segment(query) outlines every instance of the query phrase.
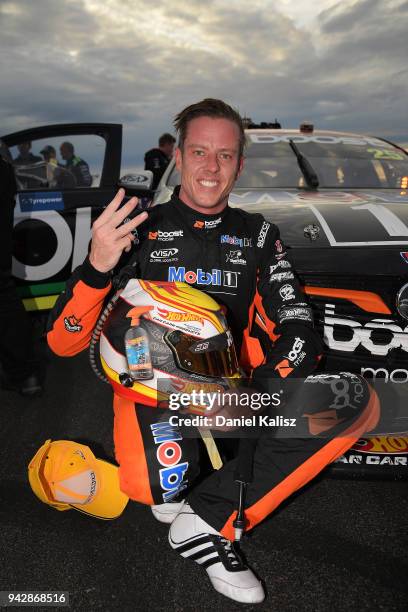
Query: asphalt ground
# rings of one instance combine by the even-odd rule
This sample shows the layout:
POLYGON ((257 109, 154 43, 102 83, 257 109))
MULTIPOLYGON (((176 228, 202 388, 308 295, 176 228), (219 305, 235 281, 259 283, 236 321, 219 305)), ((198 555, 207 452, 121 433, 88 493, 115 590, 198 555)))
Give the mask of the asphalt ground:
POLYGON ((89 444, 97 456, 113 459, 111 394, 108 386, 97 380, 91 371, 86 352, 70 360, 56 357, 44 352, 46 367, 45 391, 41 398, 26 399, 13 392, 1 391, 1 424, 0 467, 1 489, 1 563, 0 590, 68 591, 71 610, 136 611, 212 611, 215 607, 222 610, 331 611, 361 610, 407 611, 408 559, 407 482, 339 480, 322 476, 288 501, 244 540, 243 550, 252 567, 264 581, 268 596, 263 604, 255 606, 237 604, 216 593, 209 583, 204 570, 171 550, 167 542, 167 527, 154 519, 149 508, 134 502, 129 503, 123 515, 115 521, 102 521, 88 517, 76 511, 58 512, 43 504, 32 493, 26 477, 27 465, 45 439, 72 439, 89 444))

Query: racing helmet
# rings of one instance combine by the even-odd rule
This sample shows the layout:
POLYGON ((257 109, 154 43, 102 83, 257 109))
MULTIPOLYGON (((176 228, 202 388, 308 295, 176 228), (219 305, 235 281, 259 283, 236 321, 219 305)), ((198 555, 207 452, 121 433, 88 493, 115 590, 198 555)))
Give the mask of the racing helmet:
MULTIPOLYGON (((113 306, 103 318, 99 342, 101 366, 108 381, 117 395, 145 405, 165 407, 170 394, 204 390, 214 392, 236 386, 240 377, 240 372, 232 335, 221 307, 213 298, 183 282, 153 281, 130 279, 113 306)), ((201 414, 206 407, 196 405, 191 411, 201 414)))

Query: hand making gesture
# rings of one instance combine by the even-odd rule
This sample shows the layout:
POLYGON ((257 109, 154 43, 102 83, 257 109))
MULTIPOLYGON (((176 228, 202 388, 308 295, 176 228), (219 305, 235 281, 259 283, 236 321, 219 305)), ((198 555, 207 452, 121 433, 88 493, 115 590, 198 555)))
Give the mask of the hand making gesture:
POLYGON ((123 251, 129 251, 135 238, 132 232, 136 227, 146 220, 148 216, 147 212, 142 212, 132 219, 122 225, 122 223, 135 207, 138 201, 136 197, 133 197, 118 210, 122 202, 125 195, 124 189, 119 189, 116 195, 113 199, 94 223, 92 229, 92 239, 89 260, 93 267, 97 270, 105 273, 111 271, 118 262, 123 251))

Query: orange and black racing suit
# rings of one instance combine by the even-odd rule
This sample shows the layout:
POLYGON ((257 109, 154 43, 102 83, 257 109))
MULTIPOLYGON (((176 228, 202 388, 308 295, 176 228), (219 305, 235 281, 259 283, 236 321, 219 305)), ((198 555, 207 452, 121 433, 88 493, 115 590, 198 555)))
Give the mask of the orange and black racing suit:
MULTIPOLYGON (((312 312, 299 285, 277 228, 258 214, 252 214, 229 206, 219 215, 201 215, 180 201, 177 188, 170 202, 152 209, 146 222, 139 229, 134 276, 141 279, 186 282, 210 294, 227 309, 227 317, 237 345, 240 346, 256 291, 261 298, 265 315, 276 324, 277 339, 264 364, 254 371, 254 380, 260 389, 275 390, 277 382, 308 376, 315 368, 321 349, 321 341, 313 329, 312 312)), ((366 431, 375 425, 378 414, 377 403, 362 379, 355 377, 353 381, 341 381, 342 402, 332 397, 326 407, 321 399, 307 409, 297 408, 298 426, 291 436, 280 437, 273 427, 263 427, 255 449, 253 482, 248 486, 246 515, 251 528, 270 513, 284 499, 311 479, 325 466, 343 453, 366 431), (345 392, 344 383, 358 390, 345 392), (323 438, 314 434, 322 429, 326 431, 323 438)), ((122 489, 133 499, 148 504, 164 503, 191 486, 201 470, 196 439, 183 437, 180 430, 171 426, 161 410, 139 405, 114 395, 114 439, 122 489)), ((73 274, 51 313, 47 338, 50 346, 59 355, 72 356, 87 347, 105 300, 112 290, 111 275, 97 272, 87 259, 73 274)), ((187 493, 190 504, 208 523, 232 539, 232 518, 237 492, 234 480, 235 458, 204 479, 187 493)), ((327 383, 331 380, 315 378, 309 383, 307 395, 318 396, 319 382, 327 383)), ((321 384, 325 393, 334 385, 321 384)))

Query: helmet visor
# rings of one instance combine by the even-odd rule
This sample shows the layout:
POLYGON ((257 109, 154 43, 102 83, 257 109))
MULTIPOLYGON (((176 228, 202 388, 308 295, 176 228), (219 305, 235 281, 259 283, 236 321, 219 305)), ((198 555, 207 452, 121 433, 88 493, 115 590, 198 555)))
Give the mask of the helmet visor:
POLYGON ((234 345, 231 333, 228 331, 210 338, 198 340, 179 331, 172 331, 165 334, 164 338, 166 342, 171 348, 176 360, 177 364, 180 368, 189 372, 212 377, 231 377, 239 373, 239 368, 234 345))

